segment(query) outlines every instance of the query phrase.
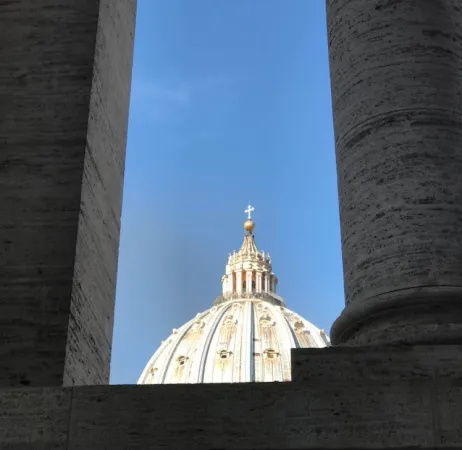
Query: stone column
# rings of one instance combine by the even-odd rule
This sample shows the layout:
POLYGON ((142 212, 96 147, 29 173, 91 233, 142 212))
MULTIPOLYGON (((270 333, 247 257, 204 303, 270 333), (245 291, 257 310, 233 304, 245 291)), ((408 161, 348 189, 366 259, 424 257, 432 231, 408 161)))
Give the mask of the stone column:
POLYGON ((252 291, 252 277, 253 273, 251 270, 246 272, 246 291, 247 293, 251 293, 252 291))
POLYGON ((364 345, 390 343, 441 344, 462 342, 462 40, 462 8, 459 0, 327 0, 327 21, 342 238, 346 307, 332 329, 333 344, 364 345))
POLYGON ((242 271, 240 270, 236 272, 236 291, 237 293, 241 293, 242 291, 242 271))
POLYGON ((262 291, 262 274, 261 272, 257 272, 256 275, 256 291, 257 293, 261 293, 262 291))
POLYGON ((0 327, 2 336, 0 348, 0 386, 43 386, 83 384, 108 384, 109 377, 122 193, 135 20, 136 0, 110 0, 71 2, 64 0, 18 0, 1 4, 0 106, 0 134, 2 141, 0 172, 0 327))
POLYGON ((228 278, 225 276, 223 276, 222 279, 222 294, 226 294, 228 289, 228 278))
POLYGON ((227 275, 227 280, 228 284, 227 291, 228 293, 232 293, 233 291, 233 276, 234 275, 231 274, 227 275))
POLYGON ((271 277, 268 273, 265 277, 265 289, 267 293, 271 292, 271 277))

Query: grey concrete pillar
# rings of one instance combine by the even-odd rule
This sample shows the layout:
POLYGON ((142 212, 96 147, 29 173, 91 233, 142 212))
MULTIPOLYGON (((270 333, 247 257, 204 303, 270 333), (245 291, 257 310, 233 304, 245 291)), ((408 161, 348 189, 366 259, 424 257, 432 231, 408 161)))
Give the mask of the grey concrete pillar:
POLYGON ((332 339, 335 344, 406 343, 462 343, 462 3, 458 0, 327 0, 328 35, 337 162, 346 303, 346 308, 333 326, 332 339))
POLYGON ((108 383, 118 251, 122 193, 132 59, 136 0, 0 0, 0 137, 1 143, 0 170, 0 386, 33 386, 108 383))

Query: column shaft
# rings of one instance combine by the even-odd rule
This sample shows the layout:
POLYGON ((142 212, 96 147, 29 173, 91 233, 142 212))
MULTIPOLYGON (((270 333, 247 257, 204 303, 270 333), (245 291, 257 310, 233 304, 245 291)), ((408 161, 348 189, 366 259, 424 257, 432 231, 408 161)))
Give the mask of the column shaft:
POLYGON ((261 293, 262 291, 262 275, 261 273, 257 273, 256 276, 256 291, 257 293, 261 293))
POLYGON ((252 278, 253 272, 251 271, 247 271, 246 274, 246 291, 247 293, 251 293, 252 291, 252 278))
POLYGON ((237 293, 241 293, 242 291, 243 282, 242 277, 242 271, 237 271, 236 274, 236 291, 237 293))
POLYGON ((327 0, 328 35, 337 164, 346 304, 346 308, 332 328, 332 339, 335 344, 404 343, 461 343, 462 339, 462 40, 462 10, 459 0, 327 0))

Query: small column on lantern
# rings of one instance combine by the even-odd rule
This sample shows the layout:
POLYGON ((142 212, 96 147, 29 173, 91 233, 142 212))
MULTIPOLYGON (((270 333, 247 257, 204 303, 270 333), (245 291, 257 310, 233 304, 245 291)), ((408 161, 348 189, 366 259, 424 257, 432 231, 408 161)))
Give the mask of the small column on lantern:
POLYGON ((269 278, 267 274, 265 274, 264 277, 264 291, 265 293, 269 293, 270 289, 269 291, 269 278))
POLYGON ((223 295, 226 294, 227 290, 227 280, 226 276, 223 276, 221 282, 222 280, 222 291, 223 295))
POLYGON ((238 293, 242 293, 242 270, 238 270, 240 271, 236 271, 236 292, 238 293))
POLYGON ((230 275, 227 275, 224 286, 225 286, 225 293, 231 293, 232 291, 232 274, 228 274, 230 275))
POLYGON ((253 272, 251 271, 247 271, 246 274, 246 291, 247 293, 251 293, 252 291, 252 276, 253 272))
POLYGON ((257 272, 256 275, 256 291, 257 293, 261 293, 262 291, 262 274, 261 272, 257 272))

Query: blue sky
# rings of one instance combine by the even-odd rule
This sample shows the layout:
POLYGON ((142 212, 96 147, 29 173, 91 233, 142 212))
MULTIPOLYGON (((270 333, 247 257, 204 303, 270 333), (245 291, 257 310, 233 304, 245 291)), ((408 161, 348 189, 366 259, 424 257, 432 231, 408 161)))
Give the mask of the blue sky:
POLYGON ((243 239, 244 212, 249 200, 255 206, 256 240, 258 247, 272 254, 274 271, 279 276, 279 292, 285 299, 288 307, 327 331, 342 309, 344 301, 336 176, 324 0, 138 0, 138 8, 124 193, 111 377, 111 384, 134 384, 148 360, 163 339, 197 313, 209 308, 221 289, 220 281, 229 252, 239 249, 243 239))

